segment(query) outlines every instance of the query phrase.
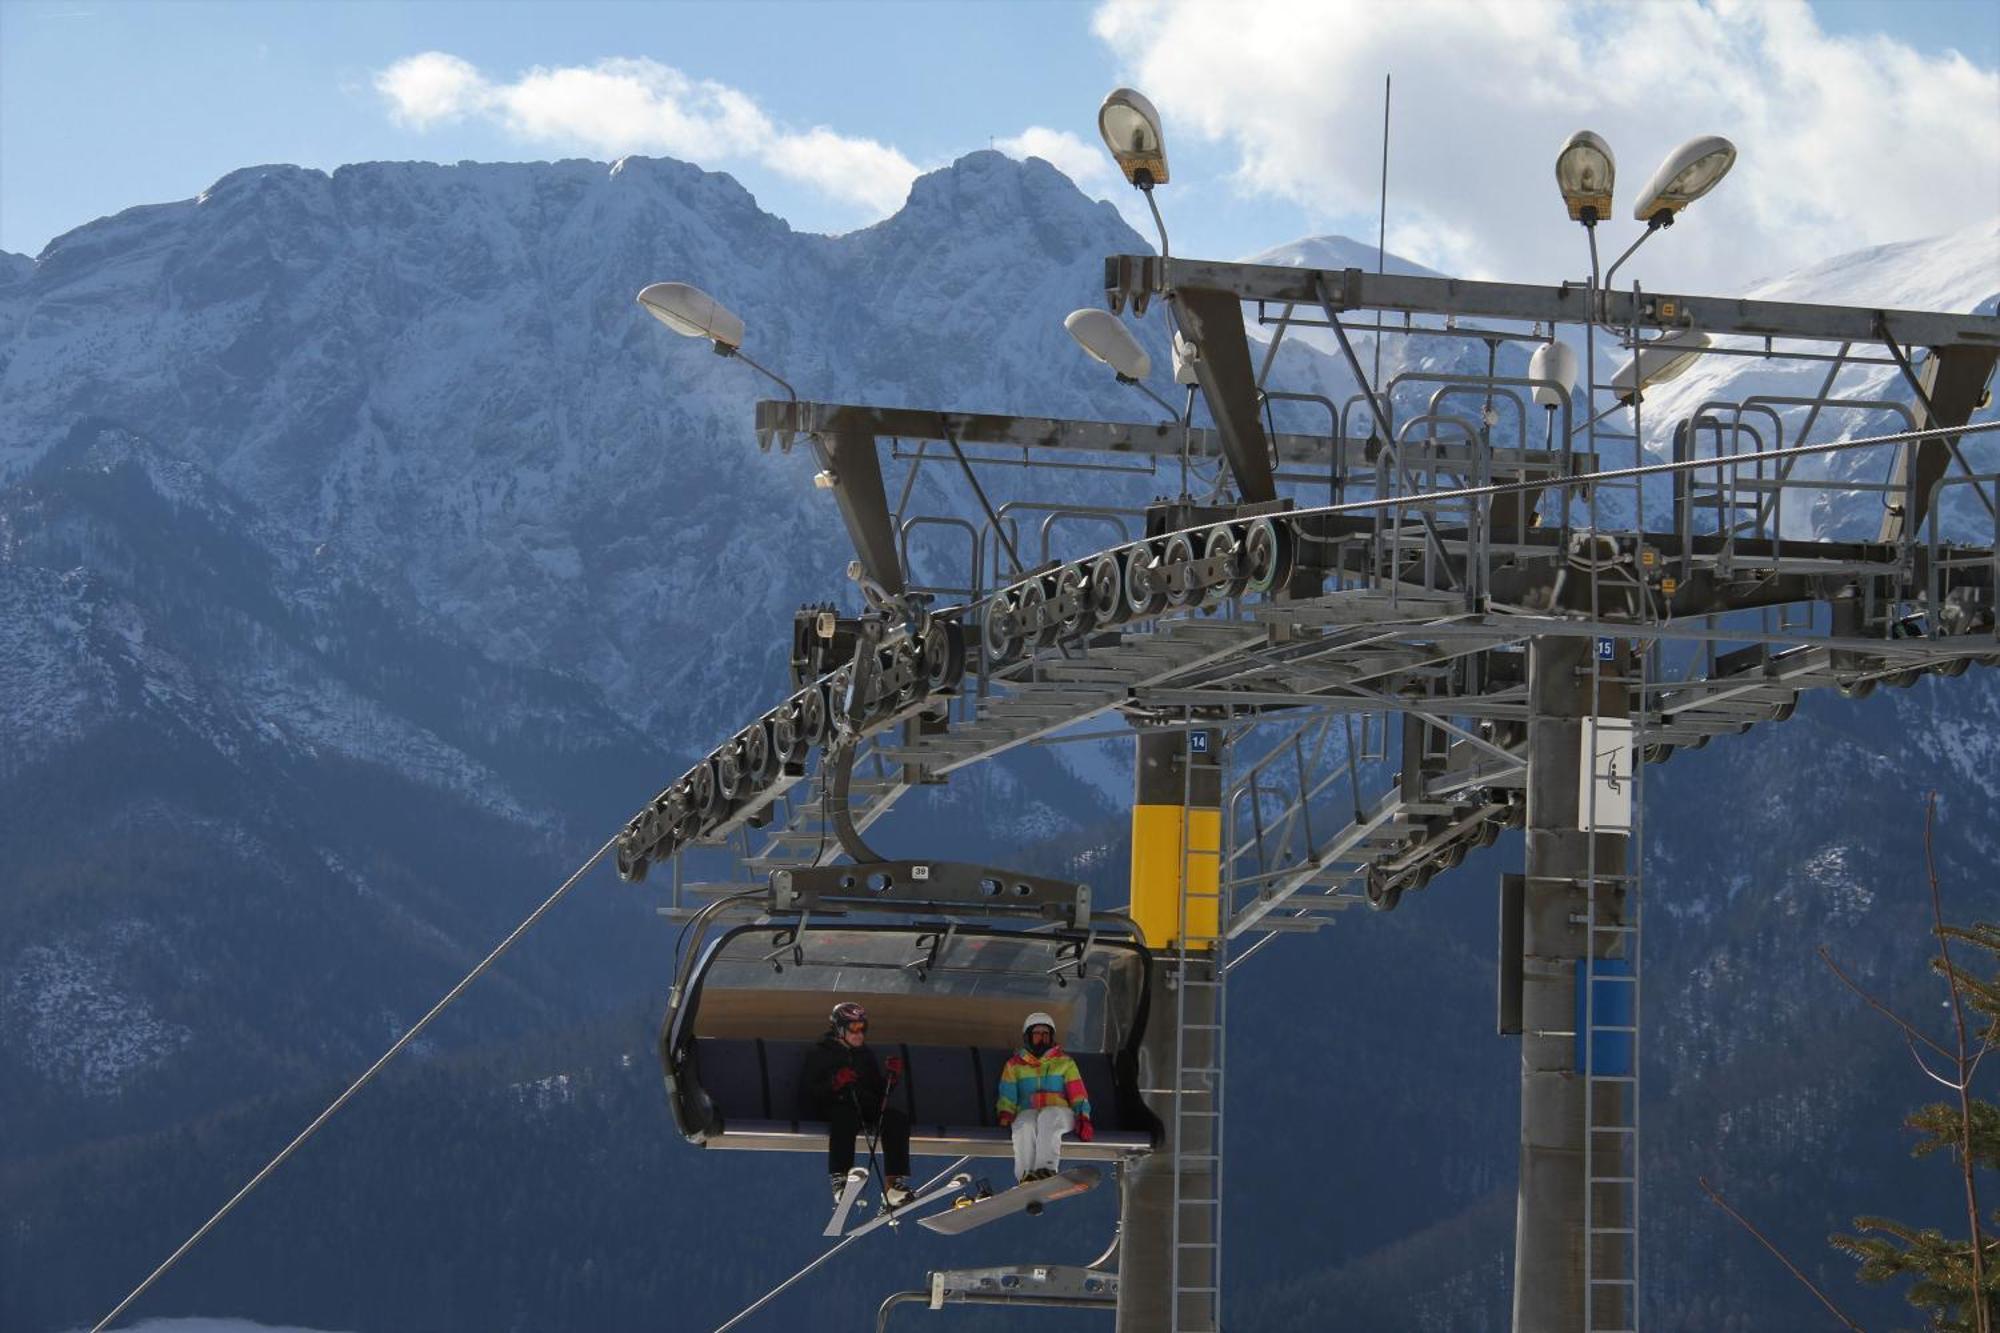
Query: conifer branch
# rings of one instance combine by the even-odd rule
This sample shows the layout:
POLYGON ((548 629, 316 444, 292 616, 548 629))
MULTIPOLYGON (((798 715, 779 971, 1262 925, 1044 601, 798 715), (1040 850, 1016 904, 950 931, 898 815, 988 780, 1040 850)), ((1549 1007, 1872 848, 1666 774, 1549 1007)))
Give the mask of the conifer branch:
POLYGON ((1919 1041, 1946 1059, 1952 1058, 1953 1052, 1916 1028, 1912 1023, 1890 1009, 1876 997, 1853 980, 1833 958, 1826 946, 1820 945, 1816 952, 1839 979, 1868 1004, 1886 1017, 1902 1031, 1906 1041, 1919 1041))
POLYGON ((1970 1070, 1964 1012, 1958 981, 1948 948, 1952 934, 1943 918, 1942 897, 1935 862, 1933 835, 1937 794, 1934 789, 1927 794, 1923 842, 1926 870, 1940 955, 1943 964, 1955 1032, 1960 1146, 1959 1159, 1963 1177, 1970 1234, 1969 1246, 1972 1269, 1973 1309, 1978 1333, 1992 1333, 1991 1313, 1984 1270, 1985 1248, 1977 1192, 1972 1137, 1973 1113, 1969 1096, 1970 1070))

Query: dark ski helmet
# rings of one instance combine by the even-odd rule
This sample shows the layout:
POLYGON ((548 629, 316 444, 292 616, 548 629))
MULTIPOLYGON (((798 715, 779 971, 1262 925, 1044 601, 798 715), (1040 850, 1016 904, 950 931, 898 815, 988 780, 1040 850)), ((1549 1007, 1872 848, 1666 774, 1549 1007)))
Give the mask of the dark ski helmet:
POLYGON ((860 1023, 865 1027, 868 1023, 868 1016, 864 1007, 859 1003, 848 1001, 836 1004, 830 1013, 829 1024, 834 1030, 844 1030, 849 1024, 860 1023))

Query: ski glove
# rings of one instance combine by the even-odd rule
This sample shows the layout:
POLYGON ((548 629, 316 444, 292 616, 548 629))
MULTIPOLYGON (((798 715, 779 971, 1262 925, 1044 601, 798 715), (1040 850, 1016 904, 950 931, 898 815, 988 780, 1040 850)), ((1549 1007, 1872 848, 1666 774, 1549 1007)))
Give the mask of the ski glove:
POLYGON ((900 1077, 904 1072, 904 1060, 899 1056, 890 1056, 884 1064, 888 1075, 892 1078, 900 1077))
POLYGON ((1004 1129, 1011 1127, 1015 1117, 1014 1113, 1010 1112, 1003 1112, 998 1115, 998 1126, 1004 1129))
POLYGON ((834 1073, 831 1083, 832 1088, 836 1093, 846 1090, 857 1082, 858 1078, 857 1071, 851 1067, 843 1067, 834 1073))
POLYGON ((1088 1143, 1094 1139, 1094 1130, 1091 1119, 1087 1117, 1078 1117, 1075 1122, 1074 1131, 1080 1141, 1088 1143))

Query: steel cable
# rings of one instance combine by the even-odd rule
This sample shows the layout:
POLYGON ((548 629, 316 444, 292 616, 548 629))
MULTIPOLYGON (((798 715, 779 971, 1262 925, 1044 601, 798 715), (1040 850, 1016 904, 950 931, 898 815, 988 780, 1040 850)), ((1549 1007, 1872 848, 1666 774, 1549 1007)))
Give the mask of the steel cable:
POLYGON ((102 1333, 297 1150, 528 931, 613 848, 617 841, 616 835, 602 845, 425 1014, 308 1124, 298 1135, 247 1182, 120 1303, 92 1327, 92 1333, 102 1333))
MULTIPOLYGON (((713 1333, 725 1333, 762 1308, 793 1285, 839 1253, 865 1233, 855 1232, 844 1237, 748 1306, 715 1329, 713 1333)), ((914 1193, 919 1195, 932 1189, 970 1161, 969 1155, 961 1157, 929 1180, 914 1193)))

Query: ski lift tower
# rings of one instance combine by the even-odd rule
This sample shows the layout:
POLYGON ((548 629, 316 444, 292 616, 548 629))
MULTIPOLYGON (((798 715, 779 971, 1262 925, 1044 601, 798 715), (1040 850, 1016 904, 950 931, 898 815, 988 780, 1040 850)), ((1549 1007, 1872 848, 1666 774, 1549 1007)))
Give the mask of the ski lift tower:
MULTIPOLYGON (((1498 1026, 1522 1051, 1514 1327, 1568 1333, 1640 1327, 1643 777, 1678 749, 1784 720, 1807 689, 1850 696, 2000 662, 1992 421, 1972 422, 2000 357, 2000 318, 1617 289, 1623 259, 1712 186, 1734 160, 1727 142, 1691 141, 1645 189, 1635 218, 1646 227, 1600 278, 1596 226, 1609 218, 1611 152, 1594 134, 1565 144, 1557 179, 1591 249, 1586 282, 1527 286, 1152 256, 1105 260, 1105 311, 1077 312, 1070 332, 1168 418, 1143 424, 802 401, 788 395, 757 407, 765 449, 807 444, 853 543, 863 611, 807 607, 793 625, 794 692, 694 765, 631 819, 617 851, 628 879, 672 865, 674 910, 707 914, 732 901, 753 915, 770 951, 756 960, 809 966, 807 912, 942 914, 929 932, 895 925, 920 951, 895 966, 936 976, 939 947, 969 917, 1014 923, 1083 979, 1086 951, 1109 937, 1148 1018, 1106 1029, 1105 1096, 1144 1102, 1094 1153, 1116 1163, 1122 1205, 1115 1268, 1042 1266, 932 1274, 929 1303, 1035 1301, 1115 1310, 1119 1333, 1221 1326, 1225 979, 1279 935, 1394 907, 1510 827, 1525 828, 1525 867, 1501 885, 1498 1026), (1130 901, 1121 910, 1091 902, 1087 888, 965 867, 915 868, 876 854, 865 832, 899 800, 1012 749, 1087 732, 1110 718, 1137 728, 1130 901), (1705 357, 1743 357, 1827 367, 1817 395, 1711 404, 1644 431, 1646 392, 1705 357), (1880 496, 1879 529, 1855 540, 1808 536, 1784 514, 1830 454, 1873 457, 1884 481, 1841 486, 1880 496), (1354 336, 1461 340, 1487 347, 1484 373, 1404 371, 1378 383, 1356 352, 1354 336), (1272 383, 1277 347, 1291 329, 1331 333, 1357 389, 1344 404, 1272 383), (1122 320, 1163 306, 1187 405, 1177 409, 1147 386, 1151 362, 1122 320), (722 887, 685 882, 690 847, 732 848, 747 874, 722 887), (1887 370, 1907 392, 1870 400, 1834 392, 1843 368, 1887 370), (1326 433, 1276 431, 1280 404, 1323 408, 1326 433), (926 470, 949 482, 955 502, 935 513, 911 501, 926 470), (1179 493, 1135 502, 1131 487, 1179 475, 1179 493), (1602 383, 1598 343, 1617 348, 1627 367, 1602 383), (1529 353, 1525 375, 1498 369, 1499 348, 1529 353)), ((1101 129, 1156 217, 1153 189, 1168 179, 1158 115, 1129 89, 1106 100, 1101 129)), ((690 1136, 713 1147, 808 1147, 701 1103, 675 1105, 690 1136)), ((668 296, 676 329, 740 355, 743 322, 689 288, 668 296)), ((1004 1134, 971 1122, 940 1126, 939 1151, 1005 1156, 1004 1134)), ((685 1024, 664 1053, 684 1102, 703 1039, 685 1024)))

